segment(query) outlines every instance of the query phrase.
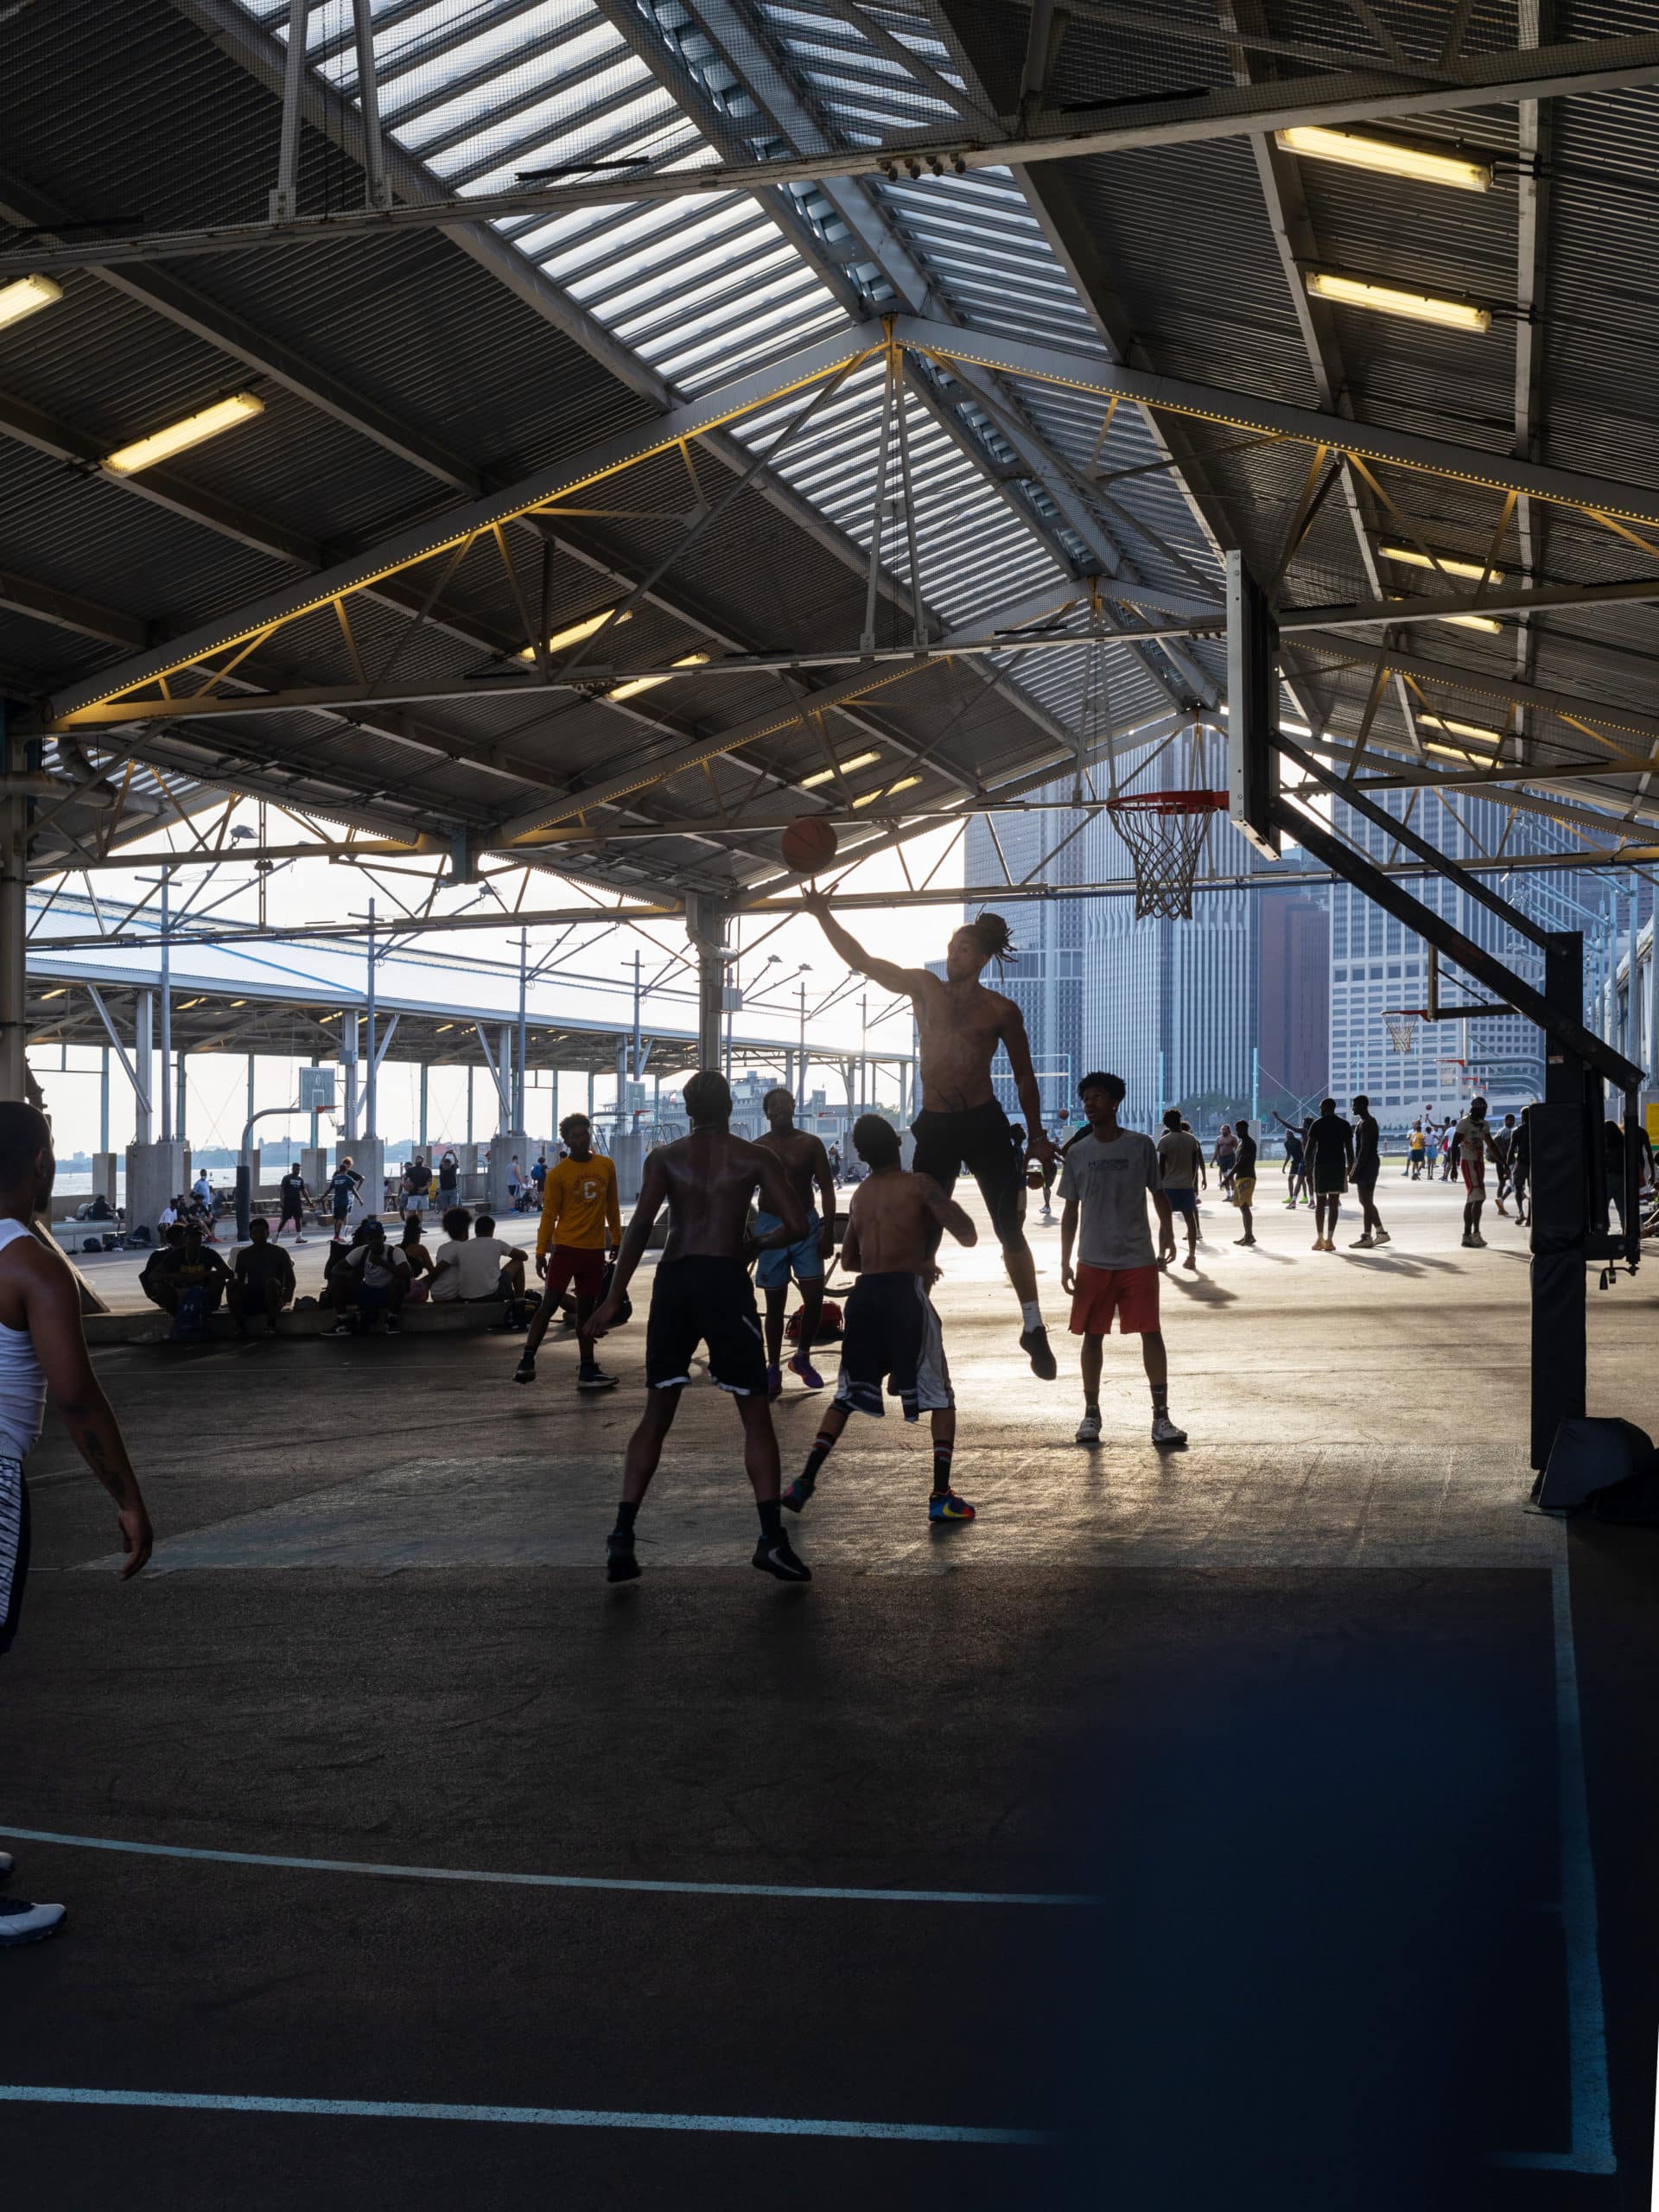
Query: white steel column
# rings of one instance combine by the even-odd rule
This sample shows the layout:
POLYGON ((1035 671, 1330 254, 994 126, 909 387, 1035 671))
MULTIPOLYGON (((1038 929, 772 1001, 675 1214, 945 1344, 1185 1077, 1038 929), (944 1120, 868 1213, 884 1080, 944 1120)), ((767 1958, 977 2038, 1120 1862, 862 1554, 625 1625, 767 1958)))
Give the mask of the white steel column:
POLYGON ((391 203, 391 188, 385 174, 378 105, 372 0, 353 0, 357 73, 357 94, 363 123, 365 165, 367 181, 367 204, 373 208, 389 208, 391 203))

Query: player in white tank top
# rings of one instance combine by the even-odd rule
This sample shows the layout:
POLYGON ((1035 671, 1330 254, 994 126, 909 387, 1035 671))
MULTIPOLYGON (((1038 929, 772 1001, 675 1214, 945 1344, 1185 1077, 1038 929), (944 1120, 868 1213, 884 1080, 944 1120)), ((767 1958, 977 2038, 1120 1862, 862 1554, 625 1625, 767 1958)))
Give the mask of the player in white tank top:
MULTIPOLYGON (((21 1463, 39 1436, 48 1384, 79 1455, 115 1500, 126 1560, 121 1579, 137 1573, 149 1556, 153 1540, 149 1518, 118 1422, 92 1366, 81 1324, 79 1281, 60 1252, 34 1236, 29 1224, 48 1210, 55 1168, 48 1124, 35 1108, 16 1101, 0 1103, 0 1654, 9 1649, 18 1624, 29 1557, 29 1501, 21 1463)), ((54 1932, 65 1917, 62 1905, 31 1903, 0 1895, 0 1949, 33 1942, 54 1932)), ((0 1852, 0 1881, 12 1872, 10 1855, 0 1852)))

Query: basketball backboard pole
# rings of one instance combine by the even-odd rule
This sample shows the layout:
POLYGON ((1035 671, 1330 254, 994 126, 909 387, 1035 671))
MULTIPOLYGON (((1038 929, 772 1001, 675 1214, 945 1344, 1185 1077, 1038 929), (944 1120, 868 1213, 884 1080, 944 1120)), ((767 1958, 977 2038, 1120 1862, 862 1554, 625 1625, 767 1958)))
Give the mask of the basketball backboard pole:
POLYGON ((1271 664, 1272 620, 1265 595, 1240 558, 1229 556, 1230 807, 1236 823, 1259 851, 1277 857, 1288 836, 1348 883, 1543 1033, 1546 1063, 1545 1098, 1526 1112, 1532 1176, 1530 1463, 1543 1470, 1561 1421, 1584 1415, 1586 1395, 1586 1265, 1623 1258, 1633 1270, 1641 1255, 1632 1146, 1627 1145, 1623 1236, 1608 1235, 1603 1084, 1624 1094, 1627 1128, 1634 1128, 1641 1071, 1584 1026, 1582 938, 1581 932, 1547 931, 1410 827, 1336 776, 1278 729, 1279 677, 1271 664), (1329 823, 1281 790, 1278 755, 1289 760, 1308 782, 1335 797, 1421 859, 1542 952, 1544 972, 1541 991, 1344 840, 1329 823))

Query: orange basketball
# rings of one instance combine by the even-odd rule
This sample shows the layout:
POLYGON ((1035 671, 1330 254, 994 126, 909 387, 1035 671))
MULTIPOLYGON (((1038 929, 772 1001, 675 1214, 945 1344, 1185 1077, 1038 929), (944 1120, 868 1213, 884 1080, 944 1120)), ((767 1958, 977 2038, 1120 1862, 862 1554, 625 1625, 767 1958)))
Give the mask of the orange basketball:
POLYGON ((835 830, 822 817, 807 816, 786 825, 781 838, 781 857, 791 871, 800 875, 814 875, 834 861, 838 847, 835 830))

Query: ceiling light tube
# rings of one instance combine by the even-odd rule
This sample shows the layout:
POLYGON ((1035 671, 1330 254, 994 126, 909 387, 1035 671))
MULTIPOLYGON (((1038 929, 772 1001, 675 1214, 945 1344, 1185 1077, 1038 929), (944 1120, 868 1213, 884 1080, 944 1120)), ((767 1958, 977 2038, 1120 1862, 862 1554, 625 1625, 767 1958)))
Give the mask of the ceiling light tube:
POLYGON ((1503 582, 1503 572, 1497 569, 1486 569, 1478 563, 1441 555, 1432 556, 1411 548, 1386 544, 1380 549, 1386 558, 1406 565, 1478 582, 1484 579, 1494 584, 1503 582))
POLYGON ((1310 272, 1306 282, 1313 295, 1342 304, 1478 333, 1488 331, 1491 320, 1491 309, 1469 301, 1414 293, 1334 272, 1318 270, 1310 272))
POLYGON ((1294 125, 1274 133, 1280 147, 1306 157, 1330 161, 1461 190, 1484 193, 1491 188, 1492 165, 1460 151, 1375 137, 1360 132, 1321 125, 1294 125))
MULTIPOLYGON (((546 641, 545 650, 550 653, 561 652, 582 642, 596 634, 610 619, 613 610, 603 610, 599 613, 575 623, 550 636, 546 641)), ((536 658, 534 648, 526 646, 517 656, 521 661, 531 662, 536 658)), ((631 610, 615 615, 614 627, 632 620, 631 610)))
POLYGON ((798 787, 804 790, 813 790, 830 781, 838 773, 844 774, 875 763, 880 758, 879 750, 869 750, 839 763, 836 768, 824 768, 800 779, 798 787))
POLYGON ((919 775, 912 775, 900 779, 887 786, 879 788, 853 799, 852 805, 856 809, 867 806, 883 798, 890 798, 901 791, 918 785, 922 780, 919 775))
MULTIPOLYGON (((625 701, 671 679, 665 675, 638 677, 616 687, 604 695, 611 702, 625 701)), ((688 669, 701 665, 709 660, 709 654, 700 652, 677 658, 672 665, 677 668, 688 669)))
POLYGON ((1416 719, 1422 725, 1438 729, 1448 734, 1471 739, 1482 743, 1496 747, 1501 744, 1504 734, 1484 726, 1472 725, 1460 720, 1421 712, 1416 719))
POLYGON ((1424 741, 1424 749, 1427 753, 1479 767, 1493 766, 1491 756, 1478 753, 1466 746, 1462 747, 1433 741, 1424 741))
POLYGON ((15 323, 60 300, 62 296, 61 287, 50 277, 43 275, 29 275, 0 287, 0 327, 15 323))
POLYGON ((1487 634, 1498 634, 1503 626, 1499 621, 1491 617, 1470 613, 1457 613, 1433 618, 1455 626, 1466 627, 1487 634))
POLYGON ((264 411, 264 403, 253 393, 239 392, 148 436, 105 454, 103 466, 117 475, 130 474, 144 469, 264 411))

